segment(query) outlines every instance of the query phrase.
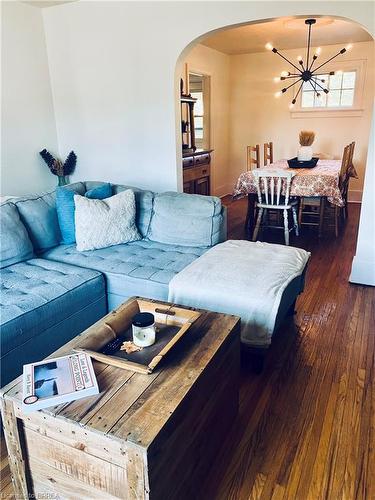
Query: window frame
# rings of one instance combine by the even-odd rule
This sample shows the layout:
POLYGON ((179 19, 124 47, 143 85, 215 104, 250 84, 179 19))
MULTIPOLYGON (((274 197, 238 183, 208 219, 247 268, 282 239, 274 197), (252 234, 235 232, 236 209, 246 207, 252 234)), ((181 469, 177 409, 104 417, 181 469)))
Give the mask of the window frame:
MULTIPOLYGON (((366 60, 363 59, 359 60, 354 60, 338 61, 334 63, 330 63, 322 68, 322 72, 327 73, 340 70, 345 71, 356 71, 356 81, 354 91, 353 106, 327 107, 302 107, 302 90, 298 96, 296 104, 290 112, 292 118, 298 118, 305 117, 309 115, 313 117, 325 117, 348 116, 362 116, 363 110, 363 97, 366 69, 366 60)), ((293 92, 293 96, 294 98, 299 86, 295 85, 293 92)))
MULTIPOLYGON (((205 149, 209 150, 211 146, 211 125, 210 121, 211 111, 211 101, 210 103, 211 95, 210 91, 211 89, 211 75, 198 69, 188 68, 187 74, 189 79, 190 74, 196 75, 202 77, 203 89, 202 87, 203 101, 203 107, 204 111, 203 115, 196 115, 194 112, 194 116, 203 116, 203 139, 195 139, 196 147, 199 149, 205 149)), ((189 84, 189 93, 191 90, 189 84)))

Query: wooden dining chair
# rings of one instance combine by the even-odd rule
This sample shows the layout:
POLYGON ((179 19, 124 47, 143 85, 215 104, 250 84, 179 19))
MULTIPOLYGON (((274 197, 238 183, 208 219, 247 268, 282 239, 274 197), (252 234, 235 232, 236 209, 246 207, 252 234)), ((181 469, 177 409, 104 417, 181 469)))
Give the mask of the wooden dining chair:
POLYGON ((339 187, 343 201, 344 200, 345 205, 342 207, 335 205, 334 212, 335 236, 338 237, 339 232, 339 228, 340 216, 342 216, 344 220, 347 216, 347 198, 348 188, 350 177, 350 172, 352 157, 352 149, 354 153, 353 143, 345 146, 342 159, 339 177, 339 187))
POLYGON ((264 166, 266 166, 268 165, 268 161, 269 159, 269 163, 273 163, 273 142, 268 142, 270 143, 264 143, 264 166))
POLYGON ((324 225, 334 226, 336 238, 339 233, 339 226, 340 218, 346 219, 347 193, 350 176, 351 151, 353 148, 352 144, 345 146, 343 153, 339 177, 339 186, 342 197, 345 203, 345 207, 339 207, 335 205, 331 205, 327 203, 325 197, 300 197, 298 220, 300 227, 307 226, 317 226, 319 237, 322 236, 324 225))
POLYGON ((351 170, 354 169, 353 160, 355 145, 355 141, 353 141, 349 146, 349 150, 347 162, 346 176, 346 180, 344 184, 343 185, 343 190, 342 195, 345 202, 345 205, 342 211, 343 218, 346 219, 348 218, 348 192, 350 177, 351 170))
POLYGON ((268 227, 284 229, 285 244, 289 246, 289 234, 294 228, 297 237, 299 233, 296 208, 298 201, 290 198, 291 182, 295 172, 291 171, 267 169, 256 169, 253 173, 257 192, 258 200, 256 204, 258 209, 257 221, 254 229, 252 241, 256 241, 259 231, 261 227, 268 227), (266 216, 268 210, 272 210, 283 211, 284 226, 268 226, 263 223, 264 216, 266 216), (289 214, 291 210, 293 218, 293 227, 289 229, 289 214), (285 194, 281 193, 285 185, 285 194))
POLYGON ((247 171, 253 170, 254 166, 254 164, 256 168, 260 168, 260 147, 258 143, 256 146, 247 146, 247 171))

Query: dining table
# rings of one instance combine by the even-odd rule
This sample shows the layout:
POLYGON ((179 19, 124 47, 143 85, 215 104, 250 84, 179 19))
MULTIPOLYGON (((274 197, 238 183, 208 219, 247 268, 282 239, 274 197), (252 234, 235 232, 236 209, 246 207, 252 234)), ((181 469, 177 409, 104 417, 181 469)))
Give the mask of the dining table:
MULTIPOLYGON (((330 204, 342 207, 346 205, 340 189, 340 174, 342 159, 319 159, 315 167, 311 168, 290 168, 286 159, 282 159, 261 167, 265 169, 282 170, 292 170, 295 174, 292 179, 290 191, 290 196, 295 197, 324 197, 330 204)), ((247 230, 251 235, 254 224, 254 209, 257 196, 255 180, 252 169, 240 174, 235 186, 233 193, 233 199, 237 199, 248 196, 247 230)), ((358 178, 354 165, 350 165, 348 169, 348 176, 358 178)))

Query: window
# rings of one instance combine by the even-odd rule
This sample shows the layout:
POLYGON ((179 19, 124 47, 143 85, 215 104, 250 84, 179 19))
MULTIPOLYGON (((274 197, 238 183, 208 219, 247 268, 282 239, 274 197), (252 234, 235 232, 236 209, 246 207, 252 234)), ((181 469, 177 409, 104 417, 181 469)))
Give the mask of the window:
POLYGON ((196 140, 203 140, 203 126, 204 110, 203 93, 202 91, 196 92, 192 91, 191 94, 193 98, 197 99, 197 100, 194 106, 194 120, 195 136, 196 140))
POLYGON ((317 84, 316 89, 320 95, 318 97, 312 87, 310 82, 305 82, 302 87, 301 108, 345 108, 352 107, 354 103, 356 82, 357 76, 356 71, 340 71, 332 75, 331 74, 319 75, 320 80, 317 84), (327 94, 318 86, 329 88, 329 93, 327 94))
POLYGON ((189 73, 189 89, 192 97, 197 100, 194 106, 194 118, 195 140, 197 148, 209 149, 210 145, 209 136, 209 76, 193 73, 189 73))

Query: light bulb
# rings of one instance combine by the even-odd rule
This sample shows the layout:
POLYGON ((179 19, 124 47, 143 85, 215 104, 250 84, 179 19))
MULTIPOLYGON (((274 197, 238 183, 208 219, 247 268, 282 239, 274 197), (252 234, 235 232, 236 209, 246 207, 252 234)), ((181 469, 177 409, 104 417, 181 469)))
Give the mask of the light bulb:
POLYGON ((315 52, 315 53, 317 56, 321 54, 321 47, 318 47, 315 52))
POLYGON ((298 61, 301 62, 303 58, 302 57, 300 54, 297 58, 298 61))
POLYGON ((272 44, 269 42, 265 45, 265 47, 266 49, 271 51, 273 48, 272 44))
POLYGON ((347 51, 351 50, 353 46, 351 43, 349 44, 345 47, 347 51))
POLYGON ((294 108, 294 104, 292 101, 289 105, 289 108, 292 109, 294 108))
POLYGON ((343 70, 338 70, 333 73, 336 75, 342 75, 343 74, 343 70))
POLYGON ((282 71, 280 76, 285 77, 290 76, 290 73, 287 71, 282 71))
POLYGON ((280 92, 277 92, 273 95, 277 98, 279 98, 281 96, 281 92, 279 91, 280 92))
POLYGON ((274 77, 273 81, 276 83, 280 82, 280 77, 274 77))

